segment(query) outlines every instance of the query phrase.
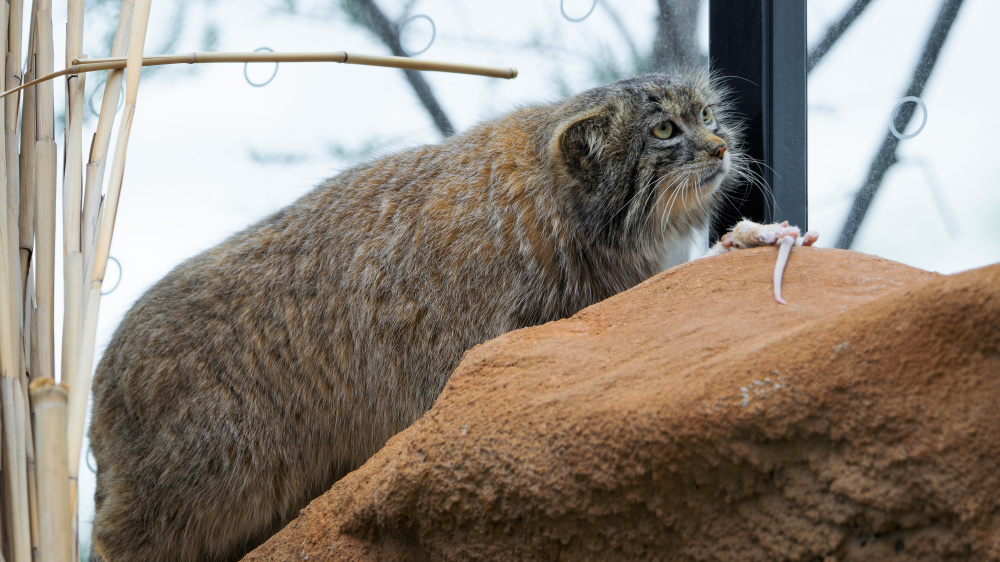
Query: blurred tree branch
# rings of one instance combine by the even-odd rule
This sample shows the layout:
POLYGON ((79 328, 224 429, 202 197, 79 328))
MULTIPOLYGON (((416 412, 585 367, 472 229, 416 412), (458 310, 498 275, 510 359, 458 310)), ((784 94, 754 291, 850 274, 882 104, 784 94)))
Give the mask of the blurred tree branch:
MULTIPOLYGON (((837 242, 837 248, 849 249, 851 245, 886 172, 897 160, 896 153, 900 139, 890 131, 887 132, 879 151, 872 162, 864 184, 857 193, 837 242)), ((912 78, 904 96, 920 97, 951 29, 963 0, 945 0, 942 6, 926 43, 921 57, 912 78)), ((916 103, 906 103, 900 107, 894 118, 894 124, 897 131, 904 132, 916 109, 916 103)))
MULTIPOLYGON (((395 56, 409 56, 402 47, 399 37, 399 26, 390 20, 373 0, 349 0, 351 5, 356 9, 362 23, 384 43, 395 56)), ((411 70, 402 70, 420 101, 424 105, 442 136, 448 137, 454 134, 455 129, 429 85, 420 72, 411 70)))
POLYGON ((855 20, 871 2, 871 0, 856 0, 855 2, 838 21, 829 27, 822 40, 812 50, 808 55, 807 64, 807 75, 814 68, 855 20))
POLYGON ((659 12, 657 20, 657 32, 647 70, 657 72, 704 68, 708 66, 708 56, 700 50, 696 40, 697 22, 702 0, 658 0, 659 12))

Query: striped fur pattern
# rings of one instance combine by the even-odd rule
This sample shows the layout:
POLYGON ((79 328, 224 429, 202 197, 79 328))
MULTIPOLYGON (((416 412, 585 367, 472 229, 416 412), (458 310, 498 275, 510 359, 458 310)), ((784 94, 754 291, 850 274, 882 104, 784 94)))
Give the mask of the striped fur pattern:
POLYGON ((562 102, 522 108, 435 145, 408 150, 352 169, 326 181, 295 203, 178 266, 140 298, 119 326, 96 371, 90 439, 98 465, 93 560, 236 560, 294 518, 300 508, 359 465, 431 407, 465 350, 508 331, 559 319, 628 288, 660 271, 663 253, 711 218, 729 182, 746 171, 736 131, 720 94, 703 75, 645 75, 588 91, 562 102), (650 131, 670 121, 673 136, 661 139, 650 131))

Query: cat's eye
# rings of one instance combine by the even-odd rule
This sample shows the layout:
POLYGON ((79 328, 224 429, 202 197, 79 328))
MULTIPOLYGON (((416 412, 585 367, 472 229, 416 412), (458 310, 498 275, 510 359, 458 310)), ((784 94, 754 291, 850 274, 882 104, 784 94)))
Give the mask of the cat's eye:
POLYGON ((710 125, 714 120, 714 114, 710 107, 706 106, 702 111, 702 118, 705 125, 710 125))
POLYGON ((664 121, 659 123, 653 127, 652 132, 654 136, 660 139, 666 139, 670 138, 673 133, 673 124, 669 121, 664 121))

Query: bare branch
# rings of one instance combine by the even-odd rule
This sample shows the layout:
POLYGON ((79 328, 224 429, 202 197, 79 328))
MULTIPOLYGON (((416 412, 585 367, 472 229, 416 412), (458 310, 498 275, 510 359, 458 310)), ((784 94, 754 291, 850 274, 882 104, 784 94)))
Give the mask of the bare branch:
POLYGON ((701 0, 658 0, 660 11, 657 24, 657 33, 649 63, 649 71, 663 72, 708 67, 708 56, 700 51, 696 38, 697 23, 701 0))
MULTIPOLYGON (((361 18, 367 27, 389 48, 393 55, 403 57, 408 56, 402 47, 399 38, 399 29, 397 25, 389 20, 382 10, 378 7, 374 0, 350 0, 352 5, 359 10, 361 18)), ((411 70, 404 70, 407 79, 442 135, 446 137, 453 135, 455 131, 453 126, 434 94, 430 86, 418 72, 411 70)))
MULTIPOLYGON (((868 175, 863 186, 858 192, 837 242, 837 248, 849 249, 887 170, 897 161, 896 152, 900 140, 889 130, 879 151, 871 164, 868 175)), ((942 47, 951 29, 963 0, 946 0, 943 4, 926 43, 920 60, 915 70, 910 84, 904 96, 920 97, 927 81, 936 63, 942 47)), ((904 131, 915 111, 916 104, 908 103, 902 105, 895 117, 894 124, 897 131, 904 131)))
POLYGON ((813 69, 848 28, 869 4, 872 0, 857 0, 838 21, 829 27, 823 38, 817 46, 809 53, 807 61, 807 75, 813 69))

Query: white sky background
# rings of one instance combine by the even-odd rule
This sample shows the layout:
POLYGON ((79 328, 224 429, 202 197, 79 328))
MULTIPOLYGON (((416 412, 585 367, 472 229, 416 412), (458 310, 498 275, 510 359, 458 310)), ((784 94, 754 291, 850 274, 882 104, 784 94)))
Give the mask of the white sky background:
MULTIPOLYGON (((96 358, 132 302, 175 265, 290 202, 350 163, 330 156, 331 143, 354 149, 375 143, 381 153, 441 139, 399 70, 343 64, 281 64, 273 83, 258 89, 244 81, 243 65, 232 64, 164 69, 142 78, 112 252, 125 265, 120 287, 102 299, 96 358), (251 159, 251 151, 291 162, 282 164, 251 159)), ((997 135, 990 134, 1000 123, 995 62, 1000 51, 1000 36, 992 26, 1000 17, 1000 3, 990 0, 966 0, 923 96, 930 115, 920 136, 900 142, 900 163, 891 168, 856 239, 854 249, 931 270, 950 273, 1000 261, 1000 165, 997 135)), ((436 23, 437 39, 422 58, 519 68, 516 80, 424 73, 458 131, 526 102, 547 101, 596 85, 588 62, 595 57, 612 57, 626 68, 629 48, 601 5, 582 24, 562 19, 558 0, 508 0, 504 2, 416 0, 412 12, 430 15, 436 23), (557 46, 540 51, 538 41, 557 46)), ((903 94, 940 6, 940 0, 876 0, 813 72, 809 82, 809 226, 821 232, 820 246, 832 246, 888 125, 890 111, 903 94)), ((329 1, 299 0, 298 9, 309 16, 281 14, 278 0, 215 0, 185 8, 185 31, 173 52, 203 51, 206 24, 217 22, 217 51, 249 51, 265 46, 277 51, 352 51, 384 55, 388 51, 368 33, 345 22, 329 1)), ((643 54, 653 44, 655 1, 609 0, 643 54)), ((853 1, 849 0, 808 0, 808 33, 812 46, 853 1)), ((177 12, 177 1, 154 1, 146 54, 162 43, 177 12)), ((103 12, 88 14, 85 48, 91 56, 107 56, 101 38, 115 20, 97 20, 103 12)), ((89 541, 93 486, 89 471, 81 470, 81 539, 89 541)), ((54 1, 57 69, 62 61, 65 4, 54 1)), ((569 15, 585 14, 592 0, 565 0, 569 15)), ((380 0, 390 17, 398 16, 402 1, 380 0)), ((707 10, 698 36, 707 49, 707 10)), ((89 139, 97 119, 85 125, 84 139, 89 139)), ((267 67, 250 70, 253 76, 270 74, 267 67)), ((115 268, 111 264, 106 285, 114 284, 115 268)), ((59 79, 56 90, 59 97, 65 83, 59 79)))

